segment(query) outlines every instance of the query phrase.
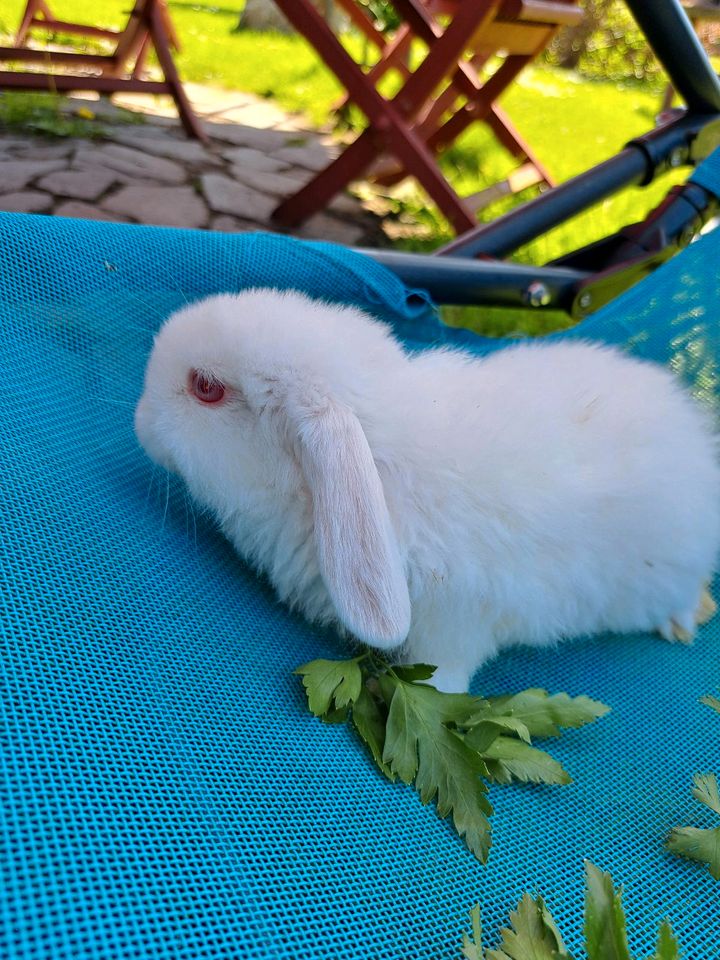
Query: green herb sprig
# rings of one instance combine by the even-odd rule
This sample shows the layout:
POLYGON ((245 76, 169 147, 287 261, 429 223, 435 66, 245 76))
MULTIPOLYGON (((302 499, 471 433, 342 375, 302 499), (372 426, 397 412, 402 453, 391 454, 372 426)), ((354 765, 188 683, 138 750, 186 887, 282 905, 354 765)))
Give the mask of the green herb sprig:
POLYGON ((435 799, 439 816, 450 816, 459 835, 479 861, 486 862, 491 844, 490 816, 493 811, 487 795, 487 780, 505 784, 515 781, 565 785, 572 780, 559 762, 532 744, 532 737, 558 737, 562 728, 578 728, 606 714, 610 707, 584 696, 571 697, 563 693, 552 695, 541 689, 530 689, 510 696, 485 698, 464 694, 442 693, 428 683, 436 668, 428 664, 392 665, 370 650, 350 660, 315 660, 301 666, 294 672, 302 677, 311 713, 328 723, 350 722, 387 778, 414 784, 424 805, 435 799))
MULTIPOLYGON (((715 880, 720 880, 720 826, 712 828, 675 827, 668 838, 667 847, 672 853, 706 864, 715 880)), ((710 773, 706 774, 696 773, 693 780, 692 796, 720 817, 720 795, 716 776, 710 773)), ((704 695, 699 701, 720 713, 720 700, 712 695, 704 695)))
MULTIPOLYGON (((472 934, 463 936, 462 952, 466 960, 574 960, 565 945, 560 932, 542 897, 533 898, 526 892, 515 910, 510 916, 510 927, 501 930, 501 942, 497 948, 483 953, 481 944, 482 930, 479 906, 471 911, 472 934)), ((587 960, 632 960, 628 943, 621 889, 615 888, 610 875, 586 860, 585 920, 584 929, 587 960)), ((648 960, 679 960, 680 949, 669 923, 666 919, 659 928, 655 954, 648 960)))

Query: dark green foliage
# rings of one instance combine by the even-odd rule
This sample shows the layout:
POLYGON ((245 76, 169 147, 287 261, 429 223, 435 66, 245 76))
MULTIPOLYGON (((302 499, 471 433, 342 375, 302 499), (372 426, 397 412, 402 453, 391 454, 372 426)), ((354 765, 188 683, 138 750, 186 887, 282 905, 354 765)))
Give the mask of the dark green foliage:
POLYGON ((580 25, 562 31, 557 35, 546 54, 547 61, 555 65, 570 69, 575 69, 586 78, 620 81, 642 81, 646 84, 650 83, 659 88, 664 82, 664 75, 646 40, 621 0, 584 0, 585 18, 580 25))
MULTIPOLYGON (((667 841, 668 850, 676 854, 706 864, 715 880, 720 880, 720 826, 712 828, 674 827, 667 841)), ((694 776, 692 793, 693 797, 720 817, 720 797, 717 780, 714 774, 698 774, 694 776)), ((700 698, 700 702, 720 713, 720 700, 710 694, 700 698)))
POLYGON ((566 694, 548 695, 545 690, 533 689, 508 697, 486 699, 465 694, 443 694, 425 682, 432 677, 435 668, 424 664, 392 666, 370 651, 347 661, 316 660, 299 667, 311 712, 326 722, 350 722, 368 748, 377 765, 388 778, 415 785, 423 804, 435 800, 439 816, 451 816, 454 826, 473 854, 485 863, 491 843, 490 815, 493 811, 487 796, 486 779, 508 784, 514 780, 561 785, 571 780, 558 761, 531 745, 531 736, 558 736, 562 727, 579 727, 607 713, 606 705, 585 697, 570 698, 566 694))
MULTIPOLYGON (((516 910, 510 914, 510 927, 501 929, 501 941, 498 948, 482 952, 480 913, 478 906, 471 912, 472 936, 465 935, 463 939, 463 953, 466 960, 574 960, 565 945, 559 930, 542 897, 533 898, 526 892, 516 910)), ((629 950, 621 890, 614 887, 611 876, 586 860, 585 870, 586 878, 585 913, 585 949, 588 960, 633 960, 629 950)), ((659 929, 656 950, 650 960, 679 960, 679 946, 668 922, 664 921, 659 929)))

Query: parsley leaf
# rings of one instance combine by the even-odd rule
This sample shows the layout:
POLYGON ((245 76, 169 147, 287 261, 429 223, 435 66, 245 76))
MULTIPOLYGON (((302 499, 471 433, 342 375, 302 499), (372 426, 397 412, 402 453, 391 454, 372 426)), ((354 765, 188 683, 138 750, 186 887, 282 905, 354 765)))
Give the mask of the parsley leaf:
MULTIPOLYGON (((672 830, 667 845, 670 851, 684 857, 706 863, 714 879, 720 880, 720 826, 713 828, 676 827, 672 830)), ((712 774, 696 774, 694 778, 693 797, 720 815, 720 799, 716 777, 712 774)))
POLYGON ((719 699, 713 695, 708 694, 701 697, 700 702, 705 705, 709 706, 718 712, 720 712, 720 699, 719 699))
POLYGON ((383 762, 406 783, 414 782, 424 804, 437 797, 437 813, 443 817, 452 814, 455 827, 470 849, 482 862, 486 861, 490 844, 490 825, 487 819, 492 810, 486 796, 487 790, 482 778, 487 772, 481 759, 448 724, 460 724, 472 714, 475 698, 465 695, 443 694, 430 686, 397 680, 388 716, 383 762))
POLYGON ((534 899, 526 892, 515 911, 510 914, 511 929, 506 928, 501 930, 502 940, 499 949, 488 951, 486 960, 571 960, 558 929, 542 898, 534 899))
MULTIPOLYGON (((720 880, 720 825, 714 828, 674 827, 667 841, 667 847, 672 853, 707 864, 713 879, 720 880)), ((692 795, 698 801, 720 816, 720 794, 715 774, 694 774, 692 795)), ((710 694, 700 698, 700 702, 720 712, 720 700, 710 694)))
POLYGON ((470 912, 472 928, 472 937, 465 933, 463 934, 462 949, 465 960, 484 960, 482 948, 482 930, 480 908, 478 904, 470 912))
POLYGON ((383 755, 385 744, 385 732, 387 720, 387 709, 384 703, 376 699, 367 687, 363 687, 359 696, 353 705, 352 714, 352 722, 359 735, 368 746, 374 759, 385 775, 391 780, 395 781, 395 775, 383 761, 383 755))
POLYGON ((311 713, 328 723, 350 721, 385 776, 414 785, 424 805, 435 799, 438 815, 451 818, 458 833, 481 863, 486 861, 491 843, 490 815, 492 811, 487 795, 487 779, 506 784, 514 780, 559 784, 568 783, 571 779, 559 763, 531 744, 531 735, 559 735, 561 726, 578 726, 604 714, 608 708, 585 697, 572 699, 563 694, 552 697, 543 690, 530 690, 513 696, 488 700, 467 694, 443 694, 427 683, 436 668, 425 664, 393 666, 369 650, 348 661, 315 660, 294 671, 302 677, 311 713))
POLYGON ((572 698, 565 693, 550 695, 547 691, 537 688, 532 688, 511 696, 490 698, 488 702, 495 715, 511 717, 525 724, 531 736, 540 738, 560 736, 561 728, 577 728, 603 716, 609 711, 609 706, 584 696, 580 696, 572 698))
POLYGON ((706 829, 690 827, 677 827, 672 830, 667 845, 670 851, 681 856, 707 864, 714 879, 720 880, 720 828, 706 829))
POLYGON ((680 948, 677 940, 672 932, 672 928, 667 920, 664 920, 659 930, 655 957, 654 960, 680 960, 680 948))
POLYGON ((501 734, 509 732, 513 733, 527 744, 531 743, 528 727, 520 721, 513 717, 495 716, 487 716, 471 726, 465 737, 466 743, 482 755, 501 734))
POLYGON ((715 776, 711 774, 696 774, 694 778, 694 785, 691 792, 695 799, 702 803, 718 814, 720 814, 720 795, 718 791, 718 784, 715 776))
MULTIPOLYGON (((534 898, 525 893, 516 910, 510 914, 510 927, 501 929, 501 941, 498 948, 483 952, 481 942, 482 929, 479 906, 471 910, 472 936, 464 933, 462 945, 464 960, 572 960, 557 926, 542 897, 534 898)), ((621 890, 615 888, 610 876, 586 860, 585 933, 585 944, 588 960, 633 960, 629 952, 621 890)), ((666 919, 660 926, 655 955, 649 960, 680 960, 679 946, 666 919)))
POLYGON ((588 860, 586 866, 585 932, 586 948, 590 960, 632 960, 627 940, 625 914, 623 909, 621 891, 614 888, 612 879, 608 873, 600 870, 588 860))
POLYGON ((409 665, 392 666, 397 677, 403 680, 410 681, 431 679, 435 672, 435 666, 421 663, 409 665))
POLYGON ((360 695, 362 684, 362 673, 357 658, 345 661, 334 661, 319 659, 298 667, 293 673, 303 676, 303 684, 306 690, 310 709, 315 716, 322 717, 330 711, 333 701, 336 710, 347 706, 360 695))
POLYGON ((567 784, 571 782, 571 778, 558 761, 554 760, 550 755, 519 740, 515 740, 505 736, 498 736, 483 752, 489 775, 496 783, 511 783, 513 779, 526 782, 554 784, 567 784))

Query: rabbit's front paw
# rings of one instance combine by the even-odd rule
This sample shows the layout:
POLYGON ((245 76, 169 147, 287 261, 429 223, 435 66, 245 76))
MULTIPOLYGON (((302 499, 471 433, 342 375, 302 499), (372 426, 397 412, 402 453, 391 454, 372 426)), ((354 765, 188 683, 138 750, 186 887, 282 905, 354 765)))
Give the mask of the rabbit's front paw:
POLYGON ((695 617, 697 625, 702 625, 708 622, 714 616, 717 611, 717 605, 707 587, 703 591, 701 596, 699 606, 695 617))
POLYGON ((703 589, 697 609, 692 613, 687 612, 673 616, 667 623, 660 626, 657 630, 663 638, 671 642, 678 641, 684 644, 692 644, 697 626, 705 624, 713 617, 717 610, 717 606, 707 587, 703 589))

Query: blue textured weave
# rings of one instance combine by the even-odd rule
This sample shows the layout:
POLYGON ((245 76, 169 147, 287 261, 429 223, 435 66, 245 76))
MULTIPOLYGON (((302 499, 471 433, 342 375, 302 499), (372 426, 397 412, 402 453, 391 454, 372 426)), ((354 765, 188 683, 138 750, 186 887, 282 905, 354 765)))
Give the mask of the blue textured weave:
POLYGON ((720 148, 716 148, 708 157, 703 160, 693 172, 690 177, 690 181, 696 183, 705 188, 720 199, 720 148))
MULTIPOLYGON (((312 657, 343 655, 339 641, 287 613, 264 584, 242 565, 208 518, 192 511, 181 486, 152 468, 133 440, 132 417, 154 331, 167 313, 189 299, 255 284, 291 286, 376 310, 407 336, 483 347, 468 334, 441 329, 423 301, 374 264, 337 248, 265 236, 231 236, 6 215, 0 217, 0 406, 1 480, 0 664, 4 675, 0 794, 2 873, 0 956, 12 960, 322 960, 441 960, 457 957, 469 909, 479 901, 489 941, 526 888, 544 894, 573 951, 581 944, 583 858, 590 858, 624 884, 631 943, 639 958, 650 954, 658 923, 668 915, 692 960, 720 954, 720 888, 702 867, 665 854, 662 843, 673 824, 711 825, 710 815, 689 796, 693 772, 720 769, 720 717, 696 701, 720 685, 720 618, 703 628, 692 649, 644 635, 593 639, 543 651, 518 649, 489 664, 475 679, 474 690, 495 694, 535 686, 598 697, 614 708, 608 717, 549 746, 576 779, 569 787, 492 787, 494 847, 484 868, 411 788, 385 781, 345 727, 323 725, 309 716, 294 668, 312 657)), ((720 382, 720 230, 707 236, 572 334, 608 340, 668 363, 714 404, 720 382)))

